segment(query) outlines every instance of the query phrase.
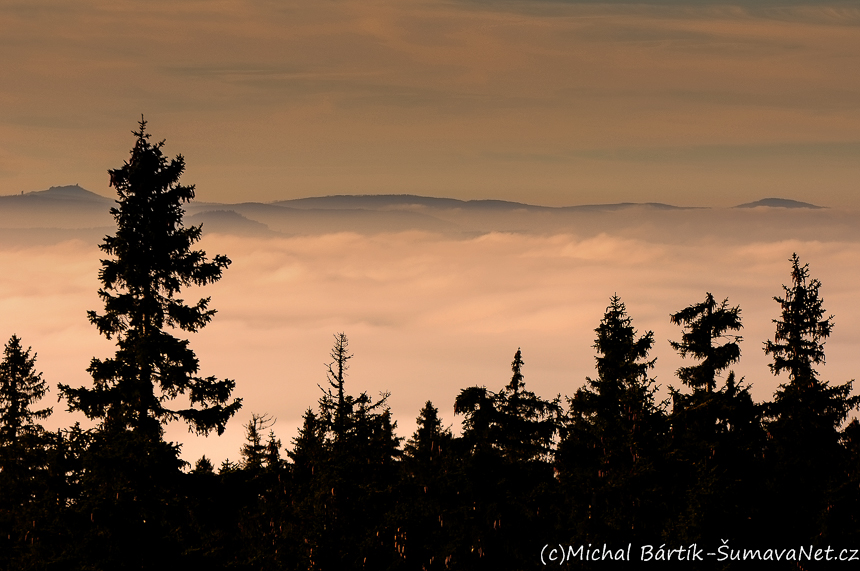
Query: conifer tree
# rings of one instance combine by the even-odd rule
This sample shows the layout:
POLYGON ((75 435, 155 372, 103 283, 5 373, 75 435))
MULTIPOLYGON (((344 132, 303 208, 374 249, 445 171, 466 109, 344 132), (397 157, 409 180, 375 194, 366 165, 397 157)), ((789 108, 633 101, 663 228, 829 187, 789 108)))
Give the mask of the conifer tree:
POLYGON ((292 439, 293 448, 286 453, 292 461, 294 475, 297 481, 303 482, 309 479, 318 472, 318 466, 322 461, 324 442, 324 428, 313 410, 308 409, 303 416, 303 423, 296 438, 292 439))
MULTIPOLYGON (((22 436, 37 434, 43 431, 37 421, 46 419, 51 414, 52 409, 31 410, 31 406, 41 399, 46 393, 48 388, 40 373, 35 372, 35 363, 36 355, 30 355, 31 348, 24 350, 18 337, 14 334, 5 346, 3 359, 0 363, 0 446, 17 448, 22 436)), ((6 467, 0 464, 0 469, 6 467)))
POLYGON ((480 559, 489 566, 516 565, 527 565, 528 559, 518 559, 526 553, 514 545, 528 545, 533 548, 536 537, 546 531, 548 489, 553 482, 552 469, 549 458, 553 438, 557 432, 558 400, 546 401, 525 388, 522 352, 518 349, 511 364, 512 376, 510 382, 498 393, 476 386, 462 390, 455 400, 455 414, 464 414, 462 441, 467 444, 468 453, 463 460, 464 487, 461 491, 468 500, 462 526, 468 530, 467 544, 460 549, 460 557, 476 565, 480 559), (544 518, 538 517, 543 506, 544 518))
POLYGON ((347 427, 352 406, 352 400, 347 397, 344 387, 346 373, 349 367, 347 362, 354 356, 349 353, 347 336, 342 332, 334 335, 335 342, 330 354, 333 361, 327 365, 327 381, 329 386, 324 391, 325 395, 321 401, 321 407, 323 412, 330 421, 336 439, 342 440, 346 437, 347 427), (333 388, 336 393, 331 393, 333 388))
POLYGON ((269 444, 263 441, 263 432, 274 424, 274 420, 269 415, 252 413, 252 418, 246 425, 246 443, 242 446, 241 453, 243 467, 247 469, 261 469, 266 461, 269 444))
POLYGON ((842 470, 845 452, 840 442, 840 427, 851 409, 857 406, 860 397, 851 395, 852 381, 837 386, 821 380, 814 366, 825 362, 824 343, 833 330, 833 315, 827 316, 820 293, 821 282, 810 278, 808 264, 801 264, 796 253, 791 256, 791 286, 783 285, 784 295, 773 298, 781 307, 781 318, 773 320, 776 326, 775 339, 765 342, 764 351, 774 359, 769 366, 774 375, 788 372, 789 382, 780 385, 768 410, 766 426, 769 434, 768 455, 771 471, 772 498, 776 505, 771 508, 775 526, 793 522, 779 538, 786 541, 807 541, 818 532, 833 489, 838 484, 833 480, 842 470), (793 498, 789 506, 781 501, 787 497, 793 498))
POLYGON ((238 520, 234 548, 240 560, 255 568, 285 568, 282 560, 289 550, 285 549, 286 536, 290 534, 289 526, 284 529, 291 500, 288 496, 286 486, 287 473, 280 458, 280 444, 271 428, 276 420, 267 414, 253 414, 246 426, 246 441, 241 450, 241 469, 228 473, 223 480, 232 494, 238 520), (268 437, 264 437, 265 429, 269 429, 268 437))
POLYGON ((678 377, 688 386, 694 389, 704 389, 712 393, 716 386, 716 376, 730 365, 740 359, 740 349, 738 343, 742 337, 735 335, 727 335, 727 331, 739 331, 742 327, 739 307, 730 307, 726 298, 719 305, 708 291, 704 302, 692 305, 670 316, 670 321, 685 328, 680 342, 670 342, 671 346, 683 357, 690 356, 700 361, 698 365, 683 367, 677 371, 678 377), (723 344, 714 344, 717 339, 725 339, 723 344))
POLYGON ((455 402, 455 414, 463 414, 464 439, 471 444, 474 451, 492 448, 511 462, 526 462, 539 459, 545 459, 550 451, 552 440, 557 430, 556 417, 560 409, 557 401, 545 401, 532 392, 526 390, 524 382, 522 352, 518 349, 511 364, 513 374, 510 382, 500 392, 495 393, 483 387, 470 387, 461 391, 455 402))
POLYGON ((89 311, 88 318, 101 334, 117 343, 113 357, 92 359, 88 371, 93 379, 92 387, 59 386, 71 411, 80 411, 98 423, 82 461, 81 499, 73 505, 82 523, 76 543, 80 551, 77 567, 106 568, 155 568, 158 560, 181 560, 183 534, 177 532, 186 514, 181 508, 182 478, 179 445, 163 440, 163 425, 179 419, 198 434, 221 433, 242 402, 230 398, 235 381, 199 376, 199 362, 188 341, 173 335, 180 332, 194 333, 209 323, 216 311, 209 308, 209 297, 188 304, 180 295, 185 288, 217 282, 231 261, 220 255, 209 261, 204 252, 193 247, 201 238, 201 226, 183 226, 184 205, 195 197, 194 187, 179 183, 186 165, 181 154, 170 161, 162 152, 164 141, 153 144, 141 118, 130 157, 121 168, 110 170, 110 183, 118 193, 117 206, 110 210, 117 224, 116 233, 105 237, 100 247, 107 257, 101 261, 99 297, 104 304, 104 312, 89 311), (158 554, 150 548, 158 544, 158 554))
POLYGON ((308 569, 334 569, 383 568, 389 565, 396 552, 397 534, 389 519, 397 470, 395 463, 400 454, 399 443, 387 404, 387 392, 376 401, 363 392, 356 396, 349 394, 346 388, 347 363, 352 357, 348 349, 348 339, 344 333, 338 333, 330 355, 333 361, 326 365, 328 385, 319 401, 319 414, 306 413, 304 426, 289 455, 294 461, 293 469, 296 495, 302 488, 305 500, 297 505, 297 518, 303 527, 291 536, 303 537, 308 541, 299 547, 300 556, 308 569))
POLYGON ((670 387, 673 405, 671 416, 671 479, 674 489, 671 497, 676 515, 671 520, 672 532, 677 540, 685 542, 702 542, 721 533, 724 538, 749 538, 754 527, 758 525, 754 508, 761 493, 759 455, 763 439, 759 417, 759 408, 752 401, 748 387, 737 381, 734 372, 730 372, 722 387, 717 388, 717 380, 721 373, 740 358, 740 336, 727 333, 741 330, 740 308, 729 306, 727 298, 718 304, 708 292, 704 301, 669 316, 671 322, 684 328, 681 341, 669 343, 681 356, 696 359, 699 363, 680 368, 676 373, 683 383, 693 390, 692 394, 685 394, 670 387))
POLYGON ((497 449, 497 445, 494 440, 497 432, 496 425, 498 418, 498 412, 496 408, 496 394, 484 387, 473 386, 462 390, 455 400, 454 413, 465 415, 462 423, 463 431, 462 440, 472 455, 479 455, 488 454, 497 449))
POLYGON ((276 438, 274 431, 270 429, 266 441, 264 453, 264 467, 271 472, 282 468, 284 464, 280 453, 282 445, 280 439, 276 438))
POLYGON ((656 403, 654 381, 647 375, 656 360, 647 358, 655 339, 650 331, 638 337, 624 305, 617 295, 612 297, 596 333, 597 379, 586 378, 586 386, 579 389, 569 401, 569 413, 557 454, 559 475, 575 519, 569 524, 575 540, 626 541, 639 538, 651 540, 661 532, 665 509, 664 499, 659 488, 659 462, 664 444, 665 418, 662 408, 656 403))
POLYGON ((191 249, 201 238, 201 226, 183 227, 183 205, 194 198, 194 186, 180 185, 179 180, 186 167, 182 155, 168 161, 162 152, 164 141, 151 145, 145 121, 141 119, 130 159, 121 168, 110 170, 111 185, 117 189, 119 200, 111 212, 117 224, 117 234, 105 237, 99 248, 111 258, 102 260, 99 295, 104 303, 104 313, 88 312, 89 319, 105 337, 118 343, 114 358, 93 359, 88 370, 95 381, 92 388, 72 388, 61 384, 61 391, 68 400, 70 409, 83 411, 88 417, 100 420, 108 430, 127 429, 147 433, 151 439, 160 439, 162 425, 171 420, 183 419, 196 433, 223 432, 226 422, 241 407, 239 398, 229 402, 235 381, 198 377, 198 360, 188 342, 173 336, 171 330, 195 332, 210 322, 216 311, 208 308, 210 298, 204 298, 191 305, 178 297, 184 287, 205 285, 218 281, 231 260, 219 254, 210 262, 203 251, 191 249), (189 399, 188 408, 169 408, 169 402, 183 395, 189 399))
POLYGON ((444 428, 438 414, 438 409, 428 400, 416 419, 417 429, 403 448, 408 457, 420 462, 431 462, 441 456, 443 449, 446 448, 452 437, 450 429, 444 428))
POLYGON ((35 370, 35 354, 31 355, 31 348, 24 350, 17 335, 13 335, 5 346, 3 359, 0 363, 0 483, 0 495, 8 496, 16 490, 24 493, 31 482, 34 471, 42 464, 47 438, 39 421, 51 415, 51 408, 32 411, 31 407, 45 395, 48 389, 42 375, 35 370))
POLYGON ((214 467, 210 459, 204 455, 196 461, 195 466, 193 470, 194 473, 203 474, 214 474, 214 467))
POLYGON ((25 549, 41 538, 50 514, 46 513, 47 504, 46 473, 48 438, 39 422, 50 415, 51 408, 33 410, 32 406, 47 393, 47 385, 35 368, 36 354, 31 355, 31 348, 23 349, 19 338, 14 334, 5 346, 3 359, 0 363, 0 567, 11 569, 21 565, 25 549), (34 502, 44 504, 37 507, 34 502))
POLYGON ((320 569, 319 562, 325 560, 325 547, 326 515, 330 494, 326 493, 325 469, 328 457, 325 440, 325 428, 315 412, 309 408, 303 416, 303 423, 299 430, 297 437, 292 440, 292 449, 287 451, 287 455, 291 461, 291 476, 293 504, 292 509, 293 517, 292 528, 287 536, 293 538, 293 543, 289 548, 298 562, 295 568, 320 569))
POLYGON ((445 569, 445 560, 456 550, 456 544, 464 534, 457 512, 460 487, 453 449, 453 437, 449 428, 444 428, 437 408, 428 400, 418 414, 416 430, 404 446, 404 457, 397 490, 398 498, 396 515, 398 524, 405 531, 405 541, 403 553, 404 568, 445 569))
POLYGON ((558 400, 550 401, 543 400, 533 392, 526 390, 524 382, 522 352, 518 349, 511 364, 513 374, 510 382, 496 397, 499 416, 497 440, 503 453, 510 462, 519 463, 548 459, 551 451, 552 441, 557 431, 557 417, 560 411, 558 400))

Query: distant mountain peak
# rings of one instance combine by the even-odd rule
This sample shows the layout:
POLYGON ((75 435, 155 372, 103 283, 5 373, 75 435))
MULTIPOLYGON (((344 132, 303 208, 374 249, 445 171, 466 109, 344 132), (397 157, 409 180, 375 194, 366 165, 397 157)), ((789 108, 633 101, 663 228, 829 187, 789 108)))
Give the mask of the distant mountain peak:
POLYGON ((36 195, 41 197, 61 200, 65 199, 82 200, 97 200, 102 201, 109 200, 105 197, 85 189, 77 184, 72 185, 53 186, 46 190, 32 192, 27 194, 32 195, 36 195))
POLYGON ((90 192, 77 184, 72 185, 51 186, 48 190, 37 192, 50 193, 86 193, 90 192))
POLYGON ((106 197, 87 190, 77 184, 72 185, 53 186, 46 190, 26 192, 22 192, 19 194, 0 196, 1 200, 16 202, 22 201, 25 203, 65 202, 86 203, 112 203, 112 199, 106 197))
POLYGON ((734 208, 750 208, 761 207, 784 208, 796 208, 819 209, 824 208, 824 207, 804 202, 789 199, 779 198, 766 198, 757 201, 738 205, 734 208))

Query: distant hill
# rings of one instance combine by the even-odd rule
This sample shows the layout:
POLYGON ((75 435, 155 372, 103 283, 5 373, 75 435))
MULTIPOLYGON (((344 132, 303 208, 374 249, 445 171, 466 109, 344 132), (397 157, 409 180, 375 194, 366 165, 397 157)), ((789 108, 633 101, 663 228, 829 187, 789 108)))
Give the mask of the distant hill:
POLYGON ((548 207, 530 205, 522 203, 499 200, 463 200, 447 198, 442 198, 405 194, 396 195, 332 195, 320 197, 312 197, 272 202, 276 205, 299 209, 336 209, 353 210, 357 209, 378 210, 386 210, 419 206, 428 208, 441 209, 484 209, 507 210, 530 209, 544 209, 548 207))
MULTIPOLYGON (((187 225, 203 224, 203 232, 249 237, 300 236, 348 232, 367 234, 410 232, 427 232, 467 239, 493 232, 546 234, 563 233, 592 236, 607 232, 673 244, 682 235, 698 237, 716 235, 738 239, 753 239, 758 236, 794 238, 806 232, 817 237, 855 235, 860 239, 860 225, 853 214, 788 199, 768 198, 730 208, 693 208, 653 202, 633 202, 552 207, 501 200, 464 200, 403 194, 390 195, 340 195, 313 197, 267 203, 249 202, 230 204, 194 201, 184 205, 187 225)), ((97 241, 116 227, 110 212, 116 201, 74 185, 65 185, 38 191, 0 197, 0 241, 10 244, 47 243, 75 238, 97 241)))
MULTIPOLYGON (((552 207, 502 200, 487 199, 465 200, 405 194, 383 195, 334 195, 274 201, 264 205, 301 210, 408 210, 416 207, 428 209, 450 210, 513 211, 530 211, 534 212, 567 210, 590 211, 614 211, 641 208, 659 210, 685 210, 697 207, 681 207, 664 203, 650 202, 636 203, 632 202, 592 204, 552 207)), ((53 186, 46 190, 0 196, 0 206, 15 204, 41 204, 52 203, 100 205, 112 206, 115 200, 92 192, 77 185, 53 186)), ((738 205, 734 208, 776 207, 781 208, 805 208, 818 209, 823 207, 809 203, 783 198, 767 198, 738 205)), ((187 206, 193 211, 228 209, 236 210, 238 204, 192 202, 187 206)), ((264 203, 244 203, 244 205, 258 205, 262 207, 264 203)))
POLYGON ((661 203, 623 203, 584 205, 557 207, 542 206, 510 201, 489 199, 469 200, 430 197, 406 194, 398 195, 335 195, 278 201, 270 204, 299 209, 354 210, 382 210, 405 209, 420 207, 429 209, 485 211, 547 211, 570 210, 597 211, 612 211, 633 208, 648 208, 666 210, 680 209, 685 208, 661 203))
POLYGON ((559 207, 560 209, 565 210, 590 211, 613 211, 637 208, 641 208, 659 210, 678 210, 701 209, 698 207, 682 207, 660 203, 654 203, 650 202, 644 203, 634 203, 627 202, 623 203, 616 203, 600 204, 559 207))
POLYGON ((0 196, 0 204, 11 202, 50 202, 54 201, 61 202, 86 202, 106 204, 113 204, 113 200, 87 190, 77 185, 68 185, 66 186, 55 186, 45 190, 28 192, 19 194, 0 196))
POLYGON ((77 185, 51 187, 47 190, 12 195, 0 196, 0 228, 44 228, 75 229, 111 226, 115 223, 109 211, 114 204, 113 200, 84 189, 77 185))
POLYGON ((766 198, 757 201, 738 205, 734 208, 748 208, 763 207, 786 208, 797 208, 820 209, 825 207, 814 205, 809 203, 797 201, 789 199, 777 198, 766 198))

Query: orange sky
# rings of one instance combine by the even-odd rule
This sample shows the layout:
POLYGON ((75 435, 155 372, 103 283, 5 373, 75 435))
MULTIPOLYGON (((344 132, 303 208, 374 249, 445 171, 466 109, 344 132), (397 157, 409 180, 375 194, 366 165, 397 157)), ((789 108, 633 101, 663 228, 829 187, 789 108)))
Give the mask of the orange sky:
POLYGON ((809 7, 793 2, 741 2, 729 7, 710 2, 620 3, 405 0, 274 1, 260 0, 182 1, 32 0, 0 3, 0 195, 75 183, 109 196, 105 171, 122 163, 139 113, 145 113, 155 136, 168 139, 169 149, 187 156, 187 181, 197 183, 200 199, 222 201, 267 200, 336 193, 413 193, 464 198, 499 198, 551 205, 625 201, 659 201, 687 205, 726 206, 773 195, 834 206, 860 208, 860 49, 860 10, 855 2, 809 7))

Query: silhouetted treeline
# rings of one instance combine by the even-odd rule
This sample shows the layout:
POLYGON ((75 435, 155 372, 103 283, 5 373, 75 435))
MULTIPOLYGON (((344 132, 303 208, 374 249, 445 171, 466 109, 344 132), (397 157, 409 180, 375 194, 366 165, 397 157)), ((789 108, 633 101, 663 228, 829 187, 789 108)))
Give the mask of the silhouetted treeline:
MULTIPOLYGON (((764 351, 772 358, 771 372, 783 380, 771 402, 754 403, 747 383, 730 369, 740 358, 741 309, 711 295, 668 316, 681 329, 672 345, 686 360, 667 401, 660 401, 652 378, 654 334, 637 332, 622 300, 614 295, 595 330, 596 374, 567 397, 544 398, 526 388, 523 352, 514 352, 511 377, 494 386, 462 388, 453 405, 463 430, 455 437, 430 401, 418 412, 417 429, 405 442, 396 435, 386 394, 377 399, 351 389, 347 376, 351 355, 345 333, 335 335, 327 381, 316 404, 307 409, 298 435, 284 446, 267 414, 253 414, 237 461, 214 466, 204 455, 192 467, 180 460, 178 447, 163 440, 163 425, 181 419, 199 433, 220 432, 242 403, 231 397, 234 381, 197 377, 198 362, 187 341, 172 336, 177 330, 195 332, 213 317, 206 298, 191 306, 177 297, 183 287, 217 282, 230 260, 193 250, 201 228, 183 228, 181 204, 193 198, 193 188, 177 184, 184 167, 182 156, 168 162, 141 123, 130 161, 110 174, 119 194, 116 236, 106 236, 100 280, 104 311, 88 317, 118 347, 114 357, 91 361, 92 388, 59 386, 64 403, 95 421, 95 429, 43 430, 41 423, 52 410, 35 408, 48 389, 36 366, 36 355, 13 334, 0 362, 0 566, 4 569, 159 569, 336 570, 527 569, 543 567, 545 547, 592 546, 623 553, 629 543, 636 562, 643 544, 668 550, 696 545, 706 551, 756 549, 782 553, 778 568, 818 568, 834 561, 798 561, 798 550, 860 549, 860 422, 845 423, 860 399, 851 395, 852 384, 832 385, 817 375, 834 319, 824 311, 819 285, 795 254, 790 260, 790 282, 775 299, 782 311, 764 351)), ((765 562, 736 559, 679 562, 684 568, 761 568, 765 562)), ((599 564, 581 553, 563 566, 587 569, 599 564)))

